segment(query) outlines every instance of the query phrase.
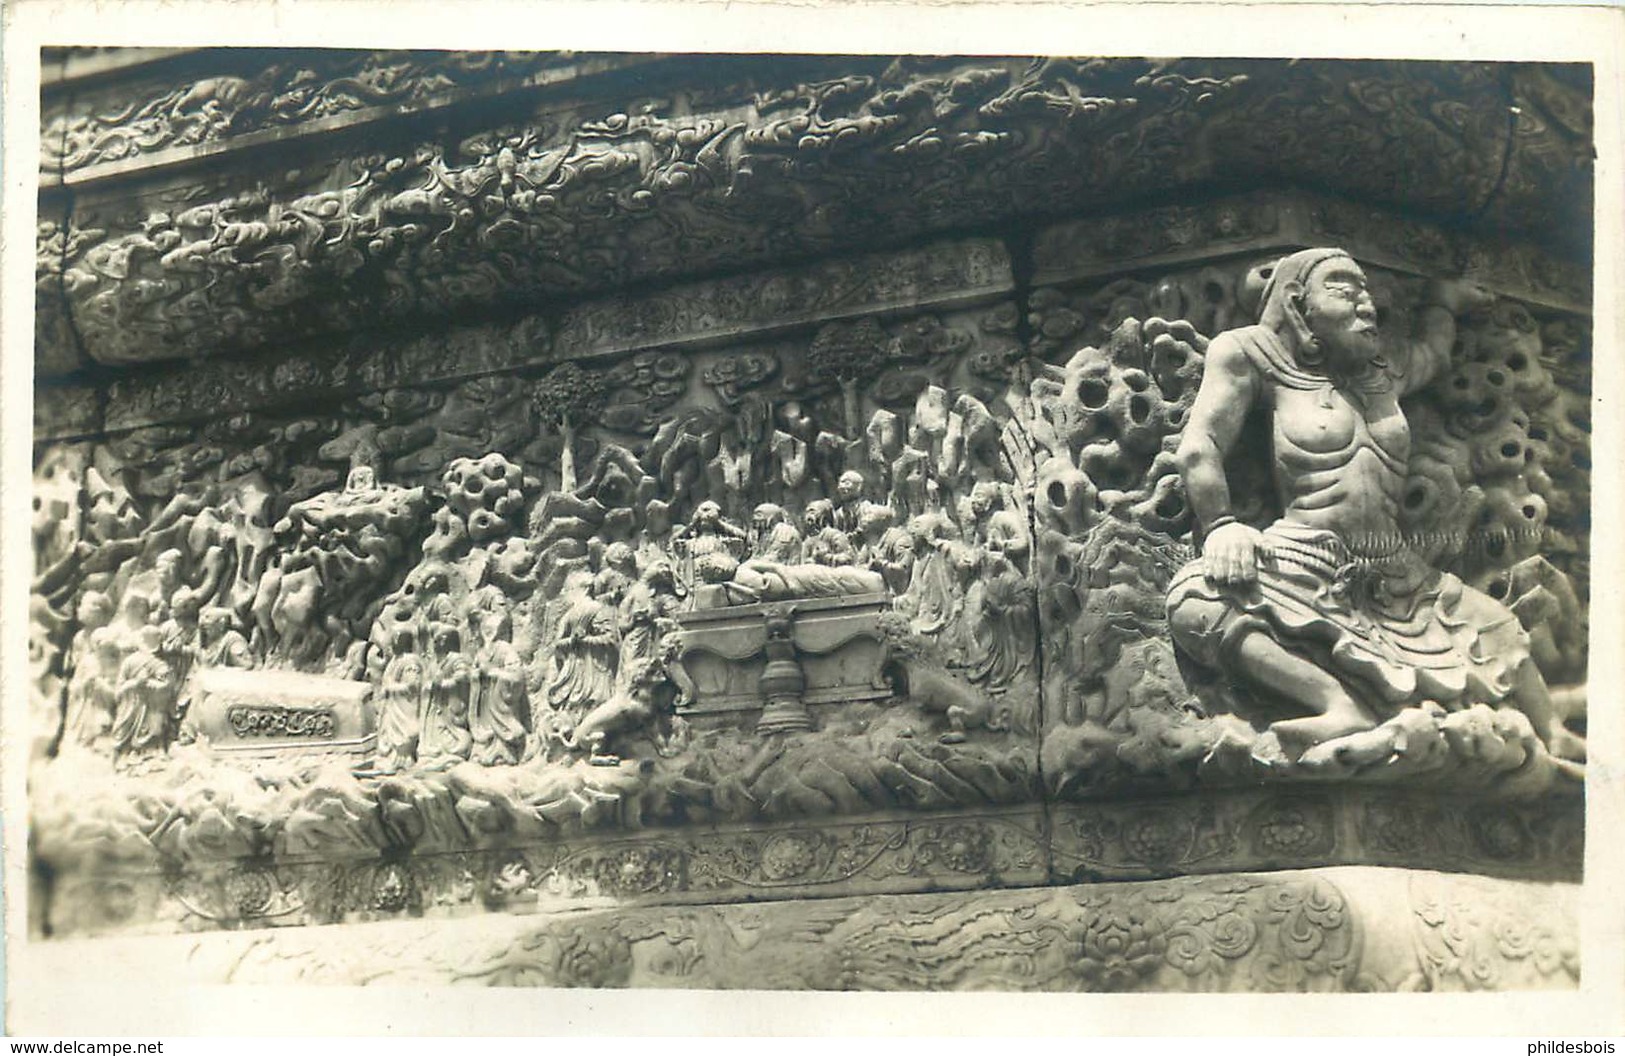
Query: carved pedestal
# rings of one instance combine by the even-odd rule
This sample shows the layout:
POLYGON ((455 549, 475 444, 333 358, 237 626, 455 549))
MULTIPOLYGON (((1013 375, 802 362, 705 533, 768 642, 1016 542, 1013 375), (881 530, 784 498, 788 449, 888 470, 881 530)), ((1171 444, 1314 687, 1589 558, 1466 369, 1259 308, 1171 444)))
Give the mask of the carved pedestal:
POLYGON ((877 619, 892 608, 887 595, 860 595, 731 606, 685 613, 678 617, 681 633, 678 658, 694 688, 694 698, 682 712, 695 718, 762 709, 755 728, 762 733, 811 729, 812 718, 806 706, 883 700, 893 692, 883 673, 888 654, 877 619))

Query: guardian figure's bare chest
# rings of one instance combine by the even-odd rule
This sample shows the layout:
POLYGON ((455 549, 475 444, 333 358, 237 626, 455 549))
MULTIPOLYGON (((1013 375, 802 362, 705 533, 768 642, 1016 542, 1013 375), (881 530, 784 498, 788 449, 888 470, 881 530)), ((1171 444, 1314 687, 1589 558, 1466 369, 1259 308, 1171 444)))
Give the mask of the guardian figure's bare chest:
POLYGON ((1273 426, 1275 452, 1284 469, 1306 463, 1320 469, 1330 463, 1344 464, 1363 450, 1372 450, 1388 462, 1403 465, 1409 450, 1409 428, 1403 413, 1392 390, 1352 396, 1329 384, 1315 389, 1275 388, 1273 426))

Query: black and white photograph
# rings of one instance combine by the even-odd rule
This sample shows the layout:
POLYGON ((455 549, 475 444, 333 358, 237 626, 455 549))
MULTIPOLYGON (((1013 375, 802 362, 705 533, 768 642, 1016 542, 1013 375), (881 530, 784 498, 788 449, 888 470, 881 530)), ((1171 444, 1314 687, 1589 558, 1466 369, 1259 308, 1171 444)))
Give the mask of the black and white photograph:
MULTIPOLYGON (((1412 11, 1290 4, 1329 27, 1312 49, 1233 32, 1263 17, 1243 4, 1210 46, 1154 3, 1091 49, 1089 4, 1046 33, 1055 5, 979 5, 1028 34, 950 35, 953 12, 899 8, 893 30, 866 34, 883 5, 829 6, 822 36, 730 37, 757 4, 687 6, 720 30, 618 38, 611 16, 549 34, 545 6, 468 48, 457 5, 329 5, 347 28, 328 37, 300 18, 324 5, 271 5, 284 33, 250 38, 220 3, 185 6, 221 28, 170 33, 175 4, 139 33, 48 21, 7 45, 7 69, 4 646, 8 989, 56 993, 8 1003, 8 1032, 109 1037, 125 1021, 155 1035, 308 1030, 133 998, 140 988, 236 993, 424 988, 436 1004, 581 991, 692 991, 705 1007, 836 993, 1072 995, 1069 1031, 1090 1033, 1099 995, 1230 996, 1215 1030, 1382 1030, 1353 1004, 1326 1020, 1248 1018, 1266 995, 1483 994, 1484 1021, 1415 998, 1400 1031, 1476 1034, 1514 1007, 1546 1008, 1500 1032, 1622 1032, 1618 837, 1621 637, 1618 376, 1619 12, 1601 11, 1590 51, 1576 9, 1552 8, 1549 38, 1480 40, 1494 25, 1540 25, 1519 7, 1437 9, 1467 44, 1406 54, 1412 11), (62 975, 127 995, 124 1020, 76 994, 62 975)), ((838 1022, 752 1020, 751 1033, 842 1031, 838 1022)), ((1132 1027, 1134 1032, 1204 1033, 1199 1013, 1132 1027)), ((741 1023, 674 1019, 665 1031, 740 1032, 741 1023)), ((516 1018, 447 1032, 547 1033, 516 1018)), ((630 1019, 575 1022, 573 1033, 627 1033, 630 1019)), ((324 1033, 376 1032, 359 1008, 324 1033)))

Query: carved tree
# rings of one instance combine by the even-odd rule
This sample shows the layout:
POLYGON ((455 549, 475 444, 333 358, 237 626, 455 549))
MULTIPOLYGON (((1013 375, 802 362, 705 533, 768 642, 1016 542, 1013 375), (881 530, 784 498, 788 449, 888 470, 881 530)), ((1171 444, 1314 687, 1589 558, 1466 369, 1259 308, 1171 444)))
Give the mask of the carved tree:
POLYGON ((557 426, 561 439, 560 470, 560 491, 573 491, 576 486, 574 455, 575 430, 579 423, 593 420, 605 404, 608 396, 608 384, 600 374, 568 362, 556 366, 536 384, 532 393, 532 402, 543 424, 557 426))
POLYGON ((821 381, 832 379, 838 383, 842 394, 846 436, 850 439, 860 438, 862 426, 858 393, 859 384, 878 375, 895 355, 896 345, 872 317, 857 322, 831 324, 819 330, 806 355, 807 377, 821 381))

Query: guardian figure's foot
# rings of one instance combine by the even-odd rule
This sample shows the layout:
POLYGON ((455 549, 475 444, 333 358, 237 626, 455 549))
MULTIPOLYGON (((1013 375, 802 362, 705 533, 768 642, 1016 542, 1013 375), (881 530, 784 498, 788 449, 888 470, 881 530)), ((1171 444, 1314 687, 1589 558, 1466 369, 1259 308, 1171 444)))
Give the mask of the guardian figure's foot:
POLYGON ((1374 728, 1377 724, 1350 699, 1329 707, 1321 714, 1274 722, 1267 729, 1273 733, 1289 758, 1296 761, 1310 748, 1334 739, 1374 728))

